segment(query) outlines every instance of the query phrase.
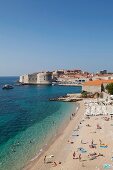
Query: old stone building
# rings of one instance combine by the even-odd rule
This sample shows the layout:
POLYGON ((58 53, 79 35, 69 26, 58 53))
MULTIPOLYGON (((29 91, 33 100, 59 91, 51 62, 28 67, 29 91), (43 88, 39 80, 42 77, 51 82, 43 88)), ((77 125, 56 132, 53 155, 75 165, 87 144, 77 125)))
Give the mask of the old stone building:
POLYGON ((113 83, 113 79, 109 80, 98 80, 88 81, 83 84, 82 89, 83 90, 89 92, 96 93, 94 92, 99 92, 99 94, 102 90, 103 92, 103 87, 105 90, 106 85, 112 83, 113 83))
POLYGON ((43 84, 47 85, 52 84, 52 73, 50 72, 40 72, 38 73, 28 74, 20 76, 20 78, 19 82, 23 84, 43 84))

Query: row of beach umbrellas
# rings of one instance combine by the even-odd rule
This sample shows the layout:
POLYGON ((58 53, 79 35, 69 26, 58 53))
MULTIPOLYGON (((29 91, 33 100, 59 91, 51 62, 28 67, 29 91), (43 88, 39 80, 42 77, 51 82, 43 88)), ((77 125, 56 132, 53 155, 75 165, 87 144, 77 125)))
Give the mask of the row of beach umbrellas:
POLYGON ((113 113, 113 106, 107 103, 108 104, 103 103, 103 101, 99 101, 98 99, 98 101, 94 99, 95 100, 90 100, 86 99, 88 100, 84 100, 85 110, 85 115, 90 116, 105 115, 112 115, 113 113))

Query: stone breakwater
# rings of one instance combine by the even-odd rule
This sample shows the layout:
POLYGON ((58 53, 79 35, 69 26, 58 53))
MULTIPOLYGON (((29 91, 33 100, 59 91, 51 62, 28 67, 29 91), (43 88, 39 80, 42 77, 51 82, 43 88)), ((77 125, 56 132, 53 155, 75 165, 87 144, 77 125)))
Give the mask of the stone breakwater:
POLYGON ((55 98, 49 99, 51 101, 56 101, 69 102, 75 102, 83 100, 80 95, 81 94, 67 94, 67 95, 55 98))

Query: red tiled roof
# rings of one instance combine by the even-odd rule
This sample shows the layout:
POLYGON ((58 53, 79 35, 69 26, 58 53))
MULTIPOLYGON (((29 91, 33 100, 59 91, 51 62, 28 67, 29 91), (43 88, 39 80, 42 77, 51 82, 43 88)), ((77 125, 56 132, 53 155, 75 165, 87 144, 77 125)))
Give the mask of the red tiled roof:
POLYGON ((85 82, 83 85, 86 86, 100 86, 102 84, 106 84, 113 83, 113 79, 109 80, 97 80, 85 82))

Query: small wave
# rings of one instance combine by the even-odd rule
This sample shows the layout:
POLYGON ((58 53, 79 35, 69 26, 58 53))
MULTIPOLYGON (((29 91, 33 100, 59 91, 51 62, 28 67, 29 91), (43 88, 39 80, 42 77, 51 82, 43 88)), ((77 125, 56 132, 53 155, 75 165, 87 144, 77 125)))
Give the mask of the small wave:
MULTIPOLYGON (((30 160, 31 162, 38 158, 43 151, 42 147, 38 153, 37 153, 35 157, 30 160)), ((47 145, 46 143, 44 147, 48 146, 47 145)))
POLYGON ((35 157, 30 160, 31 162, 38 158, 40 156, 41 152, 39 152, 35 157))
MULTIPOLYGON (((30 160, 31 162, 38 158, 43 151, 42 147, 35 157, 30 160)), ((47 145, 47 142, 44 146, 44 149, 47 145)))

